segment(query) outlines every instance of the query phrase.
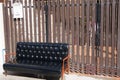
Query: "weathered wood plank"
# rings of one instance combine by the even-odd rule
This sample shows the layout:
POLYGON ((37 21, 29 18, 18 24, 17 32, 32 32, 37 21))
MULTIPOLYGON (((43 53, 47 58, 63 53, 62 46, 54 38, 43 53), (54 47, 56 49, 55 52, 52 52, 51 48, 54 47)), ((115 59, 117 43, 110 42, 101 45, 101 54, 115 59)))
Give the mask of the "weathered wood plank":
POLYGON ((84 49, 86 49, 84 47, 85 39, 84 35, 85 37, 85 14, 84 9, 85 11, 85 5, 84 0, 82 0, 82 10, 81 8, 82 12, 82 18, 81 16, 82 22, 82 27, 81 31, 82 39, 82 49, 81 53, 82 51, 81 59, 82 67, 82 71, 80 72, 84 73, 84 68, 85 60, 85 56, 84 51, 85 53, 84 49))
POLYGON ((48 42, 51 42, 51 5, 50 0, 48 0, 48 42))
POLYGON ((74 29, 75 25, 74 27, 74 19, 75 15, 74 11, 75 13, 74 5, 74 3, 75 5, 74 0, 72 0, 71 3, 72 3, 71 10, 71 21, 72 31, 72 72, 74 72, 74 63, 73 62, 75 62, 75 49, 74 51, 75 47, 74 49, 75 42, 74 44, 75 40, 74 37, 75 39, 75 34, 73 33, 75 33, 74 29))
POLYGON ((34 19, 34 41, 37 42, 37 32, 36 19, 36 11, 37 13, 36 9, 37 1, 33 0, 34 11, 33 9, 34 13, 33 11, 34 19))
POLYGON ((9 8, 10 6, 9 11, 10 12, 9 15, 10 15, 9 18, 10 18, 9 21, 9 27, 8 25, 10 32, 9 30, 10 34, 9 32, 10 37, 9 35, 10 39, 10 49, 11 53, 14 52, 14 47, 15 45, 13 39, 14 39, 13 36, 14 35, 13 30, 14 29, 13 26, 13 21, 12 10, 11 6, 12 8, 11 1, 9 1, 9 8))
POLYGON ((77 4, 80 4, 80 0, 77 0, 76 3, 76 36, 77 50, 76 49, 77 56, 76 54, 77 62, 77 72, 79 72, 80 64, 80 50, 79 52, 80 48, 80 44, 79 46, 80 42, 79 43, 80 35, 80 25, 79 20, 80 22, 79 18, 80 20, 80 6, 77 4))
POLYGON ((109 63, 109 56, 108 58, 109 54, 109 50, 108 52, 109 48, 108 50, 109 46, 109 22, 110 16, 109 18, 110 12, 109 13, 110 6, 109 8, 110 3, 109 0, 107 0, 107 4, 106 9, 107 7, 106 14, 106 36, 105 34, 106 38, 106 52, 105 59, 106 57, 105 63, 106 75, 110 74, 109 73, 108 71, 109 63))
POLYGON ((90 21, 90 17, 89 19, 90 15, 90 4, 89 0, 86 0, 87 4, 86 9, 86 19, 87 17, 86 26, 87 29, 86 36, 87 49, 86 52, 87 50, 86 57, 86 64, 89 64, 90 62, 90 58, 89 49, 90 49, 89 45, 90 45, 89 41, 90 37, 89 34, 90 26, 89 25, 90 21))
POLYGON ((32 32, 33 34, 32 27, 32 10, 31 6, 32 6, 31 0, 29 0, 29 27, 30 31, 29 32, 30 38, 30 42, 34 41, 33 40, 33 39, 32 32))
POLYGON ((117 1, 113 0, 112 5, 112 53, 111 58, 112 58, 111 60, 111 64, 112 74, 110 75, 114 76, 115 74, 114 70, 115 66, 115 25, 116 27, 115 22, 115 8, 116 2, 117 1))
POLYGON ((63 0, 61 2, 62 6, 61 13, 62 27, 62 42, 65 42, 65 1, 63 0))
MULTIPOLYGON (((117 47, 117 51, 118 49, 117 54, 117 76, 120 76, 120 6, 119 4, 118 15, 118 34, 117 47)), ((119 3, 120 5, 120 0, 119 3)))
POLYGON ((103 63, 104 65, 103 60, 104 62, 103 57, 103 41, 104 37, 103 39, 103 33, 104 21, 104 1, 102 0, 101 5, 101 25, 100 23, 101 27, 100 38, 100 73, 102 76, 103 72, 103 63))
POLYGON ((25 18, 26 23, 25 27, 26 25, 26 38, 25 36, 26 41, 30 41, 29 40, 28 36, 29 38, 28 31, 28 13, 27 4, 27 0, 25 0, 25 16, 26 20, 25 18))

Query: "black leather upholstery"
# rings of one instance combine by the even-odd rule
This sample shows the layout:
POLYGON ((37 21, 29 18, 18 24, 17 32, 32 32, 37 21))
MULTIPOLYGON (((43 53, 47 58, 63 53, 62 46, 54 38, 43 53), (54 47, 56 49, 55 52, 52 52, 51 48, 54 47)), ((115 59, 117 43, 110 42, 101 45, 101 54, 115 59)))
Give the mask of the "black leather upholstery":
POLYGON ((43 72, 51 72, 53 73, 54 71, 56 75, 56 73, 59 74, 61 73, 62 63, 63 58, 65 58, 68 54, 68 44, 60 43, 41 43, 25 42, 19 42, 18 44, 17 42, 16 51, 16 62, 18 62, 13 64, 9 63, 5 63, 3 66, 5 70, 9 70, 14 71, 24 70, 25 73, 25 70, 32 70, 32 72, 38 72, 42 71, 43 72))

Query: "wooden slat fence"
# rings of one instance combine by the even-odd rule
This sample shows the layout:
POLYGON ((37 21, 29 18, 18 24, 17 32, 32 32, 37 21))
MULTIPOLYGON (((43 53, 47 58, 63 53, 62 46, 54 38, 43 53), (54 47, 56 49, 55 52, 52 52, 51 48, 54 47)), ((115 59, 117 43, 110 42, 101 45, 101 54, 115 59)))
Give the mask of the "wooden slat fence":
POLYGON ((71 64, 70 63, 71 69, 70 67, 71 72, 81 73, 88 74, 107 75, 108 76, 120 76, 120 0, 5 0, 4 7, 4 16, 5 28, 4 26, 5 32, 5 37, 6 53, 14 53, 16 52, 15 47, 16 49, 16 42, 46 42, 59 43, 57 42, 65 43, 69 43, 69 51, 71 58, 70 60, 71 64), (12 6, 16 1, 20 2, 23 6, 23 18, 19 19, 20 18, 14 19, 13 16, 12 6))

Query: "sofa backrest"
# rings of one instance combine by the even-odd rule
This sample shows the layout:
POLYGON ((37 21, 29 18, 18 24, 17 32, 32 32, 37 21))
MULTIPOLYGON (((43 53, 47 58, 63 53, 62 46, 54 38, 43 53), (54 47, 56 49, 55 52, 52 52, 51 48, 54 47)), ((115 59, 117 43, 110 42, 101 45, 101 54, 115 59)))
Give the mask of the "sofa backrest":
POLYGON ((17 43, 16 52, 16 61, 18 62, 22 60, 23 61, 29 60, 32 61, 52 61, 52 62, 54 61, 61 62, 63 58, 65 58, 68 54, 68 44, 62 43, 42 43, 28 42, 19 42, 17 43))

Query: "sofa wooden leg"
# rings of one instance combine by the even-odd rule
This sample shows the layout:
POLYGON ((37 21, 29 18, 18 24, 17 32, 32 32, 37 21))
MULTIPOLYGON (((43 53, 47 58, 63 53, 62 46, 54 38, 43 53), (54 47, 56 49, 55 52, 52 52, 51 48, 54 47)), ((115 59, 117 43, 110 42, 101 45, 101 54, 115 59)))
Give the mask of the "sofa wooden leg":
POLYGON ((7 76, 7 71, 6 71, 2 73, 5 74, 3 75, 7 76))
POLYGON ((40 74, 37 74, 37 78, 40 78, 40 74))
POLYGON ((41 75, 42 80, 44 77, 44 75, 41 75))
POLYGON ((64 80, 64 73, 62 73, 62 75, 61 80, 64 80))
POLYGON ((44 75, 37 74, 38 79, 39 78, 42 78, 43 80, 44 76, 44 75))

